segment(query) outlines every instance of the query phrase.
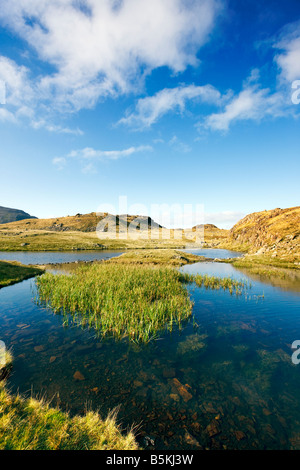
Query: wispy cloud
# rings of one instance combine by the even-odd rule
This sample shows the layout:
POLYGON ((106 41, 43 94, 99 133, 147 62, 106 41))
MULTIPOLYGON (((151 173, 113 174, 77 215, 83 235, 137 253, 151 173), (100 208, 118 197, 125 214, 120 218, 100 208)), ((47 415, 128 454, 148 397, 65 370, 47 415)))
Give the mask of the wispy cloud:
POLYGON ((253 69, 250 75, 244 83, 241 91, 237 95, 232 92, 227 93, 227 98, 223 97, 223 107, 219 112, 208 115, 203 122, 198 123, 199 129, 204 128, 225 132, 228 131, 231 125, 239 121, 254 121, 258 122, 266 118, 276 118, 293 114, 294 110, 291 106, 290 97, 287 97, 287 90, 280 88, 272 91, 268 88, 264 88, 259 84, 260 75, 258 69, 253 69))
POLYGON ((128 148, 120 150, 101 150, 88 147, 81 149, 76 150, 72 150, 70 153, 63 157, 57 157, 53 158, 52 163, 60 170, 64 168, 71 159, 77 159, 84 164, 82 170, 85 173, 96 173, 95 163, 98 162, 110 161, 118 160, 122 158, 125 158, 137 153, 150 152, 154 149, 150 146, 133 146, 128 148))
POLYGON ((300 78, 300 21, 287 25, 282 31, 279 39, 274 43, 274 48, 281 52, 276 55, 275 60, 281 70, 281 78, 290 82, 300 78))
POLYGON ((96 150, 92 148, 87 147, 83 149, 71 151, 67 156, 73 158, 76 157, 85 160, 95 159, 100 160, 117 160, 121 158, 127 157, 135 153, 145 152, 153 150, 151 146, 141 146, 135 147, 133 146, 123 150, 110 150, 106 151, 100 150, 96 150))
POLYGON ((149 97, 139 99, 136 105, 135 111, 127 116, 121 119, 119 123, 138 128, 142 128, 149 127, 159 120, 163 116, 169 112, 174 111, 182 113, 185 109, 186 103, 190 100, 207 103, 216 103, 220 100, 221 96, 220 92, 210 85, 200 86, 190 85, 188 86, 181 86, 173 88, 166 88, 149 97))
POLYGON ((259 121, 268 116, 273 118, 285 115, 284 108, 284 100, 281 93, 271 93, 269 89, 261 89, 257 86, 252 86, 244 89, 227 104, 223 112, 210 114, 205 120, 204 126, 213 130, 227 131, 232 123, 246 120, 259 121))
POLYGON ((187 144, 183 142, 182 142, 175 134, 169 142, 169 145, 175 150, 182 153, 187 153, 191 152, 192 148, 187 144))

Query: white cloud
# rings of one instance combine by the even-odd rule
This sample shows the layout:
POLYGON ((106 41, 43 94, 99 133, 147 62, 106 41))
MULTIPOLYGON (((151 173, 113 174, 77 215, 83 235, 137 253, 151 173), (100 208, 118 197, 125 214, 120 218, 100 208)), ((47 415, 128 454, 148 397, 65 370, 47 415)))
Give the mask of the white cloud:
POLYGON ((275 57, 275 61, 276 61, 281 70, 281 78, 282 78, 291 82, 295 80, 300 79, 300 22, 296 22, 285 27, 282 33, 279 41, 277 41, 274 47, 282 52, 275 57))
POLYGON ((87 174, 90 173, 96 173, 95 163, 98 161, 110 161, 118 160, 122 158, 125 158, 137 153, 150 152, 154 149, 150 146, 133 146, 126 149, 120 150, 101 150, 88 147, 82 149, 74 150, 65 156, 61 157, 57 157, 53 158, 52 163, 60 170, 64 169, 67 164, 68 160, 72 159, 76 159, 80 161, 82 165, 82 172, 87 174))
POLYGON ((180 112, 184 111, 187 101, 196 100, 206 103, 217 103, 221 98, 220 92, 210 85, 200 86, 190 85, 188 86, 182 86, 174 88, 166 88, 158 92, 154 96, 143 98, 138 100, 135 111, 119 121, 120 123, 139 128, 149 127, 160 119, 164 115, 169 112, 175 110, 180 112))
POLYGON ((93 159, 102 160, 117 160, 124 157, 127 157, 135 153, 145 152, 152 151, 152 146, 140 146, 136 147, 132 146, 132 147, 122 150, 108 150, 110 151, 97 150, 88 147, 83 149, 77 150, 72 150, 67 156, 72 158, 76 157, 83 160, 95 160, 93 159))
POLYGON ((259 85, 252 85, 251 82, 247 81, 243 90, 238 95, 233 97, 226 105, 223 111, 218 113, 214 113, 208 116, 203 123, 199 123, 199 127, 203 126, 212 130, 227 131, 232 123, 246 120, 259 121, 266 117, 277 117, 284 116, 287 112, 287 105, 284 96, 281 92, 276 92, 272 93, 269 89, 260 88, 259 85))
POLYGON ((199 49, 207 40, 222 6, 221 0, 124 0, 117 1, 105 0, 11 0, 0 0, 0 22, 15 32, 35 50, 41 60, 54 67, 54 71, 38 78, 39 92, 47 98, 51 95, 53 99, 52 105, 63 110, 67 109, 76 110, 94 105, 100 97, 133 91, 137 89, 145 74, 158 67, 166 66, 175 72, 181 72, 189 65, 194 65, 198 62, 196 55, 199 49))
POLYGON ((45 97, 39 88, 38 83, 34 84, 30 71, 27 67, 18 65, 12 60, 4 56, 0 56, 0 81, 4 86, 5 94, 3 102, 3 107, 0 108, 0 117, 1 121, 7 121, 15 123, 19 123, 26 119, 34 129, 38 129, 43 128, 51 132, 72 134, 81 135, 84 133, 79 129, 73 129, 55 124, 44 118, 39 118, 36 116, 38 112, 37 108, 39 100, 45 97))
POLYGON ((44 119, 42 119, 38 121, 32 121, 31 126, 35 129, 45 128, 47 131, 57 133, 63 134, 80 135, 78 136, 83 135, 83 131, 79 128, 73 129, 66 127, 49 123, 44 119))

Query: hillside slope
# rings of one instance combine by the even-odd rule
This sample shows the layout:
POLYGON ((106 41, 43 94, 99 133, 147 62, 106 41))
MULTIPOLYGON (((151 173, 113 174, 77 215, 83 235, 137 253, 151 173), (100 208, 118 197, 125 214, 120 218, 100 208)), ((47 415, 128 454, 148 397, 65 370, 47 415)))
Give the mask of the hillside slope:
MULTIPOLYGON (((34 230, 42 230, 60 232, 72 231, 89 232, 94 232, 99 222, 106 217, 108 222, 113 224, 115 219, 111 214, 105 213, 98 215, 94 212, 87 214, 77 214, 73 216, 45 219, 34 219, 18 221, 10 224, 8 225, 10 226, 0 225, 0 229, 27 230, 25 231, 34 230)), ((121 215, 116 217, 116 222, 117 230, 121 232, 126 230, 128 226, 137 216, 121 215)), ((139 217, 138 220, 140 224, 140 230, 145 230, 151 227, 156 228, 160 228, 161 226, 154 222, 151 218, 145 217, 139 217)))
POLYGON ((284 209, 278 209, 253 213, 248 215, 241 220, 230 230, 229 234, 230 240, 238 245, 245 245, 250 253, 254 253, 263 254, 268 253, 276 256, 282 254, 300 254, 300 206, 284 209))
POLYGON ((0 207, 0 224, 13 223, 11 222, 20 221, 26 219, 36 219, 36 218, 21 210, 9 208, 1 206, 0 207))

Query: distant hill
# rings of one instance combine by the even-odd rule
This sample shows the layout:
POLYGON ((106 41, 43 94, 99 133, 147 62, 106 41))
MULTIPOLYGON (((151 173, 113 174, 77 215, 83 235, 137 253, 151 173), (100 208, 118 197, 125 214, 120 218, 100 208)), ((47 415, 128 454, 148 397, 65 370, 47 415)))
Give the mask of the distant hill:
POLYGON ((9 208, 4 207, 0 206, 0 223, 2 224, 9 223, 17 221, 21 221, 25 219, 36 219, 36 217, 34 217, 27 213, 21 210, 9 208))
POLYGON ((283 252, 287 254, 300 253, 300 206, 284 209, 277 208, 277 209, 253 213, 248 215, 238 222, 229 232, 229 236, 232 241, 238 244, 243 244, 248 246, 250 252, 268 253, 276 255, 283 252))
MULTIPOLYGON (((150 227, 158 229, 162 227, 149 217, 143 216, 135 216, 124 214, 125 215, 116 216, 106 213, 100 215, 94 212, 87 214, 77 214, 74 216, 70 216, 46 219, 33 219, 24 221, 20 220, 10 224, 8 227, 20 230, 42 230, 60 232, 73 231, 90 232, 94 232, 99 222, 105 218, 110 222, 114 223, 114 219, 116 221, 117 231, 122 232, 127 230, 128 225, 138 217, 138 229, 143 230, 149 229, 150 227)), ((1 228, 5 228, 2 224, 1 228)))

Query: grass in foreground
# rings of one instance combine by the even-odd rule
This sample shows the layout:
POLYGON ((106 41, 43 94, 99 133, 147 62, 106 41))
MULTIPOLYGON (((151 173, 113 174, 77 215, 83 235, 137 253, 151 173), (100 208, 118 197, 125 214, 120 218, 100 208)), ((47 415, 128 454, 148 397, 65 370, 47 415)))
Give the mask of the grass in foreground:
POLYGON ((6 389, 3 382, 0 382, 0 450, 134 450, 138 449, 133 432, 131 430, 124 436, 116 422, 116 413, 111 413, 104 421, 96 412, 87 412, 85 416, 79 416, 71 417, 66 413, 51 407, 44 400, 25 399, 17 395, 11 395, 6 389))
POLYGON ((245 284, 234 280, 205 276, 185 274, 171 267, 162 267, 126 265, 111 263, 101 263, 85 266, 81 266, 71 275, 54 275, 48 273, 36 279, 39 301, 45 303, 56 313, 63 313, 66 326, 71 317, 76 325, 95 329, 103 336, 109 335, 118 338, 128 337, 132 341, 146 343, 157 336, 158 332, 166 330, 171 331, 175 324, 180 328, 185 320, 192 316, 192 303, 185 285, 194 282, 199 286, 215 289, 220 288, 239 293, 245 284))
POLYGON ((33 267, 25 266, 17 262, 12 262, 0 261, 0 288, 10 285, 35 276, 43 273, 45 271, 41 269, 33 267))

